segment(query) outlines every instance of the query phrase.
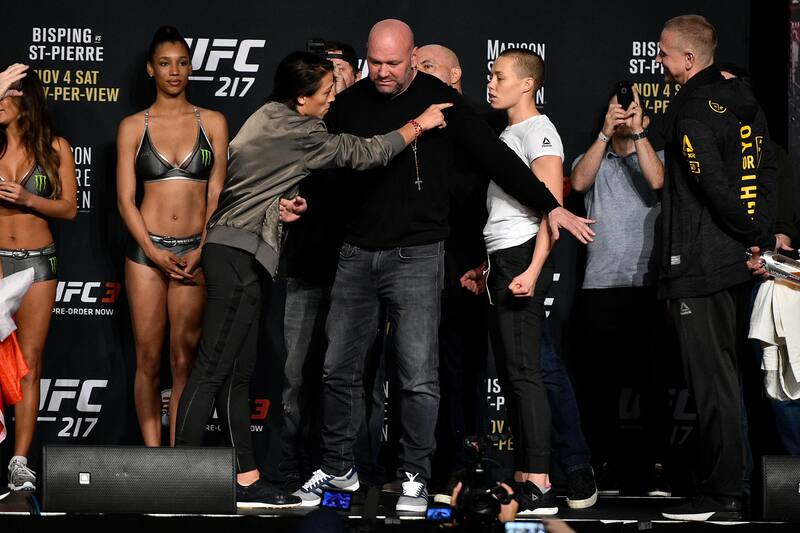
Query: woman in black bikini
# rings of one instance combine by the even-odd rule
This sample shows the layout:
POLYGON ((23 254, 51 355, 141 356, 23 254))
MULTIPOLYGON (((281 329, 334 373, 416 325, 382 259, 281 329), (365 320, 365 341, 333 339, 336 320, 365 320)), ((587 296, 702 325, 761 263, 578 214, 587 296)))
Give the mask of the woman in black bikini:
POLYGON ((161 399, 159 382, 162 344, 168 318, 172 380, 172 393, 169 412, 170 444, 174 444, 176 410, 196 353, 205 294, 205 281, 199 263, 206 221, 215 208, 225 175, 228 138, 227 124, 222 114, 194 106, 187 100, 186 91, 191 65, 188 45, 175 28, 166 26, 157 30, 150 46, 146 70, 155 83, 156 100, 148 109, 125 118, 120 124, 117 139, 117 190, 119 210, 133 240, 126 251, 125 276, 136 347, 135 405, 144 442, 148 447, 161 445, 161 399), (136 206, 136 189, 140 181, 145 192, 140 206, 136 206))

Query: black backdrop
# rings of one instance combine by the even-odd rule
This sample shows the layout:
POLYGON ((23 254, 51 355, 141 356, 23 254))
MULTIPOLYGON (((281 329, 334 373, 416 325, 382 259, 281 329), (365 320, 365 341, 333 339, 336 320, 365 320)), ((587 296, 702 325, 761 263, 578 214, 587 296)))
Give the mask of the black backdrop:
MULTIPOLYGON (((545 58, 548 73, 538 102, 558 127, 565 145, 565 171, 597 132, 597 120, 615 80, 630 79, 638 83, 656 127, 676 87, 663 81, 662 69, 654 61, 660 29, 666 18, 695 11, 712 19, 719 33, 718 58, 748 66, 751 6, 748 0, 645 2, 563 0, 559 2, 393 2, 391 6, 375 2, 261 2, 253 0, 222 3, 205 0, 161 2, 142 0, 130 3, 86 0, 79 2, 16 2, 5 7, 7 24, 3 27, 0 63, 28 62, 42 74, 58 131, 72 143, 79 176, 78 217, 74 222, 54 223, 60 258, 58 297, 45 355, 38 443, 137 443, 139 439, 132 399, 134 355, 122 274, 125 233, 116 210, 114 178, 116 125, 124 116, 146 107, 154 96, 144 71, 145 51, 154 30, 161 24, 174 24, 192 43, 194 78, 190 88, 190 101, 225 113, 233 136, 248 115, 263 103, 270 90, 272 70, 289 50, 304 48, 306 38, 323 37, 352 43, 362 58, 369 27, 380 18, 395 17, 407 21, 415 31, 417 44, 440 43, 452 48, 460 57, 464 73, 464 93, 474 100, 485 100, 486 80, 493 58, 506 47, 531 47, 545 58)), ((261 356, 252 388, 254 432, 259 436, 258 451, 263 462, 278 423, 280 396, 282 351, 279 332, 280 308, 274 301, 265 320, 261 356)), ((568 310, 575 283, 577 246, 566 238, 556 251, 560 277, 549 305, 557 334, 568 310)), ((684 391, 674 389, 676 428, 684 427, 693 417, 684 391)), ((623 397, 624 419, 635 426, 638 413, 635 399, 623 397)), ((497 396, 487 384, 489 418, 502 418, 502 410, 495 410, 497 396)), ((676 443, 683 444, 691 425, 675 435, 676 443)))

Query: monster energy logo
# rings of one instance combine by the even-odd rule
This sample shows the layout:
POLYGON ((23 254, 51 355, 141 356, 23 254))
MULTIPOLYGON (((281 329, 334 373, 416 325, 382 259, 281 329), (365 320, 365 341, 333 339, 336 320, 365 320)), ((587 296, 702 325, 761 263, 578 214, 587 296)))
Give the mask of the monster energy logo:
POLYGON ((57 273, 57 258, 56 256, 52 256, 48 258, 48 259, 52 273, 55 274, 57 273))
POLYGON ((46 190, 47 184, 47 178, 45 175, 38 174, 34 175, 36 193, 41 194, 46 190))
POLYGON ((207 149, 202 149, 200 150, 201 156, 201 160, 203 165, 206 166, 210 165, 211 159, 211 151, 207 149))

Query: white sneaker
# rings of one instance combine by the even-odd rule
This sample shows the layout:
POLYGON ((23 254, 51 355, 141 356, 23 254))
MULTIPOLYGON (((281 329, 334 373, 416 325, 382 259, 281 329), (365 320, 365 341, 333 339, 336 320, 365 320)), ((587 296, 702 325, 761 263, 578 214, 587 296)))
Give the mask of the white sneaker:
POLYGON ((36 481, 35 472, 30 469, 27 465, 27 458, 19 456, 14 456, 9 463, 8 468, 8 487, 13 491, 36 491, 36 481))
POLYGON ((330 489, 353 492, 359 489, 359 481, 357 473, 354 467, 352 467, 344 476, 336 476, 326 473, 321 469, 316 470, 312 475, 310 479, 303 484, 301 488, 293 494, 302 500, 301 506, 314 506, 319 505, 323 490, 330 489))
POLYGON ((419 474, 411 474, 405 471, 405 475, 409 480, 402 482, 402 494, 398 500, 396 507, 396 511, 401 512, 425 513, 428 503, 428 494, 425 484, 416 480, 419 474))

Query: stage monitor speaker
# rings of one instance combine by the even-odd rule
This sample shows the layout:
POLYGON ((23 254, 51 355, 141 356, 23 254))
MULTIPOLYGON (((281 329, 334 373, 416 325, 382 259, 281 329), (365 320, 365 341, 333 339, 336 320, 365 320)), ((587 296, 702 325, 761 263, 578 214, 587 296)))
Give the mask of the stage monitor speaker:
POLYGON ((81 446, 49 445, 44 447, 42 487, 43 509, 49 512, 101 513, 224 514, 236 513, 234 452, 232 448, 211 447, 203 448, 186 447, 160 448, 137 446, 81 446))
POLYGON ((765 521, 800 522, 800 457, 794 456, 763 456, 763 517, 765 521))

